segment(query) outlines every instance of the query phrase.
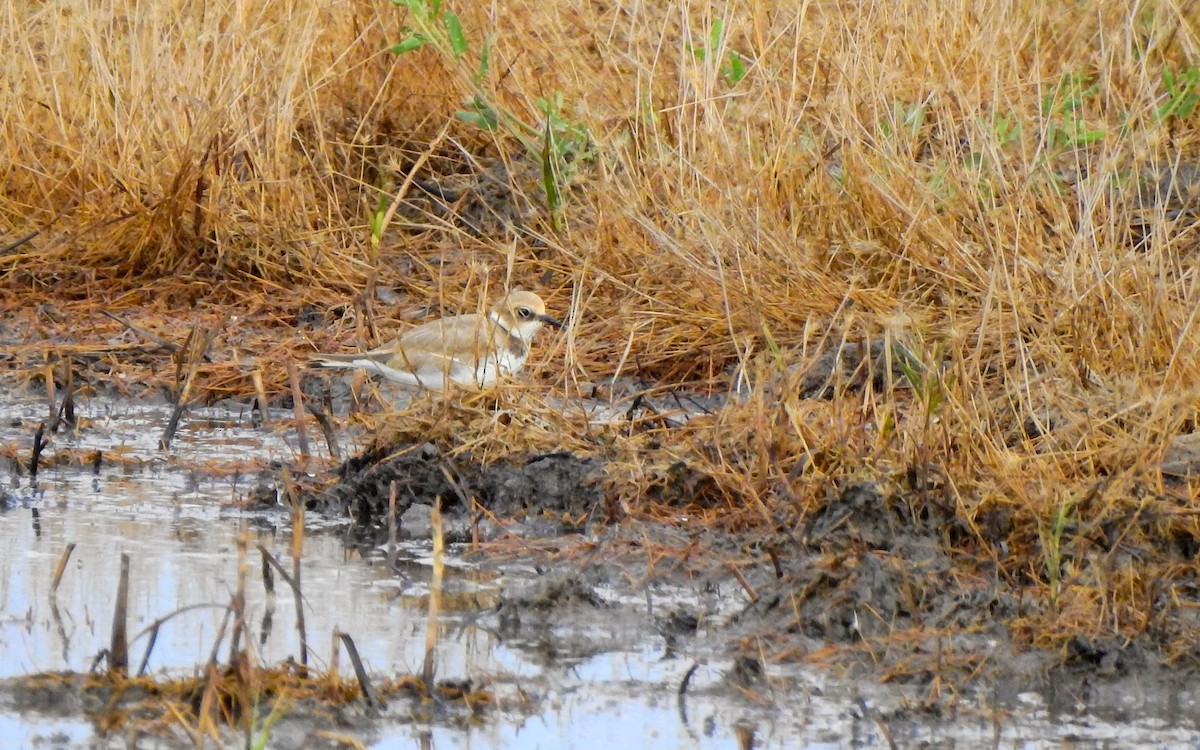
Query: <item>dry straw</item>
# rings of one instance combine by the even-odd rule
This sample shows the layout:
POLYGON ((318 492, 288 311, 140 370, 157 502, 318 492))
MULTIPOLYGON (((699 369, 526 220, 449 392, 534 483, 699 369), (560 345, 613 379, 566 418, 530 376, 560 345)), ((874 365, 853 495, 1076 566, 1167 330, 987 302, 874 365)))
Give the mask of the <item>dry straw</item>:
MULTIPOLYGON (((154 348, 130 351, 130 333, 96 311, 101 306, 160 336, 181 319, 205 327, 237 308, 196 385, 218 395, 285 392, 284 357, 374 343, 420 313, 469 312, 510 283, 533 287, 572 322, 566 335, 539 345, 531 376, 573 396, 618 375, 724 390, 739 363, 758 386, 748 401, 660 439, 700 475, 737 523, 802 517, 847 478, 869 475, 900 491, 907 475, 951 498, 968 529, 996 508, 1015 518, 1011 541, 1050 549, 1065 512, 1094 539, 1101 525, 1172 510, 1153 468, 1170 437, 1194 428, 1200 367, 1196 285, 1197 53, 1196 21, 1181 5, 1104 3, 1089 8, 1033 2, 725 3, 452 5, 469 49, 457 58, 431 45, 396 56, 407 11, 382 1, 203 5, 106 0, 91 4, 13 3, 0 16, 3 177, 0 276, 10 290, 4 315, 52 342, 5 341, 11 364, 24 367, 49 352, 153 382, 154 348), (798 385, 813 359, 836 344, 882 342, 904 360, 871 388, 838 388, 829 400, 802 399, 798 385), (509 131, 476 127, 489 107, 533 126, 531 132, 587 133, 586 145, 546 183, 547 161, 509 131), (387 228, 371 226, 403 187, 404 201, 387 228), (559 229, 544 205, 562 187, 559 229), (454 116, 479 92, 472 123, 454 116), (396 292, 396 297, 356 296, 364 287, 396 292)), ((588 428, 557 417, 556 432, 499 430, 521 448, 596 443, 588 428)), ((1028 564, 1048 590, 1084 563, 1069 549, 1028 564)), ((1114 621, 1127 598, 1113 593, 1070 601, 1070 611, 1114 621)), ((1148 541, 1160 533, 1194 537, 1194 520, 1173 516, 1128 532, 1148 541)), ((486 442, 499 423, 482 416, 456 439, 486 442)), ((635 503, 648 476, 630 469, 620 491, 635 503)), ((979 531, 984 557, 997 550, 979 531)))

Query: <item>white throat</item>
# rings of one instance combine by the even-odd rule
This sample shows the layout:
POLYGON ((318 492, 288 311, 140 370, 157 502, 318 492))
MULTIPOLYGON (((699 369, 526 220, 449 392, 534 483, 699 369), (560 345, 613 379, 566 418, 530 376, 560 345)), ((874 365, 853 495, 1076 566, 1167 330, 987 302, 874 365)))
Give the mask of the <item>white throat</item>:
POLYGON ((531 337, 524 331, 520 323, 507 325, 495 311, 489 312, 489 319, 499 328, 507 334, 516 338, 524 343, 529 343, 531 337))

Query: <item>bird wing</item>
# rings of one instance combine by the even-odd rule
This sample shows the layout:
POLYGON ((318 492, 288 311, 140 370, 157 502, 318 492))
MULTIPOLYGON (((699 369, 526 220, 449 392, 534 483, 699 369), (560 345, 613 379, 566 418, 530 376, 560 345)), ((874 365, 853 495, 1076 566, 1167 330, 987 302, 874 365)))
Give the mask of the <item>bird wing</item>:
POLYGON ((489 349, 487 342, 490 330, 494 325, 486 316, 473 313, 433 321, 409 330, 384 348, 394 354, 402 350, 410 356, 433 355, 431 359, 463 357, 486 353, 489 349))

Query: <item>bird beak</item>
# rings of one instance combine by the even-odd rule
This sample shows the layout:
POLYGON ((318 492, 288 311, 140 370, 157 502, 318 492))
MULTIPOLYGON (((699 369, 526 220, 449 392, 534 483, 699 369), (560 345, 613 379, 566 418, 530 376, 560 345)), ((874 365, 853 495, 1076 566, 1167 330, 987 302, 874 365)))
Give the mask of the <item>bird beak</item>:
POLYGON ((552 316, 547 314, 542 314, 537 317, 544 323, 550 325, 558 329, 562 329, 564 325, 563 322, 552 316))

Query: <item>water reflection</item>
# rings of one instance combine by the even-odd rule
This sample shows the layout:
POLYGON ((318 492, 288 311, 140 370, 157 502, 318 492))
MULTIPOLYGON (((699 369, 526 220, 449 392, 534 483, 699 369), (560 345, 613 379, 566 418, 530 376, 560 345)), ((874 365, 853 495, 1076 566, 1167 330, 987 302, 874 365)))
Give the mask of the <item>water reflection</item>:
MULTIPOLYGON (((98 475, 72 468, 43 468, 37 481, 10 473, 5 479, 16 505, 0 517, 0 544, 8 573, 0 584, 0 677, 49 670, 86 670, 109 639, 121 553, 131 554, 129 633, 138 635, 164 615, 183 609, 160 627, 150 660, 151 670, 190 673, 209 656, 227 605, 237 587, 239 533, 247 533, 252 571, 247 584, 247 614, 256 627, 258 658, 270 665, 299 657, 295 601, 288 589, 269 596, 255 545, 260 545, 290 567, 291 527, 286 513, 246 513, 231 505, 249 490, 254 468, 274 459, 292 458, 288 433, 259 431, 250 425, 250 414, 221 413, 183 424, 171 452, 206 470, 194 471, 172 465, 157 448, 156 437, 169 412, 164 407, 99 401, 79 404, 86 427, 77 433, 53 436, 46 454, 123 447, 124 464, 104 462, 98 475), (57 591, 50 590, 55 568, 68 545, 75 545, 57 591), (219 469, 232 463, 247 464, 245 470, 225 473, 219 469)), ((411 543, 397 547, 398 563, 410 567, 407 583, 357 553, 348 553, 337 529, 321 530, 319 521, 305 537, 302 557, 306 629, 315 665, 327 663, 335 630, 351 634, 368 668, 387 674, 408 673, 419 667, 424 654, 422 592, 427 550, 411 543)), ((494 638, 478 628, 463 628, 447 648, 438 673, 447 677, 466 677, 475 670, 493 669, 494 638)), ((10 404, 1 414, 0 441, 17 447, 27 440, 45 405, 33 401, 10 404)), ((458 567, 458 586, 478 586, 469 567, 458 567)), ((130 645, 135 660, 148 640, 144 637, 130 645)))
MULTIPOLYGON (((12 502, 0 516, 0 546, 7 574, 0 578, 0 677, 50 670, 86 671, 109 641, 121 554, 130 555, 130 607, 131 661, 136 669, 149 641, 147 628, 176 611, 158 630, 148 667, 155 673, 194 674, 211 655, 227 606, 238 587, 239 554, 247 555, 246 611, 258 660, 273 665, 300 658, 296 603, 288 586, 264 574, 259 545, 290 568, 291 529, 287 512, 248 513, 235 506, 268 461, 294 459, 294 437, 284 429, 255 429, 249 410, 209 410, 203 420, 186 420, 168 453, 158 451, 157 440, 170 411, 164 407, 94 400, 78 404, 82 427, 76 434, 51 436, 47 457, 104 452, 98 473, 83 459, 43 469, 36 483, 9 463, 0 474, 12 502), (68 546, 75 545, 56 591, 51 582, 68 546)), ((437 662, 438 678, 487 682, 509 708, 476 725, 411 723, 393 716, 361 738, 368 747, 476 748, 787 748, 880 747, 888 743, 877 717, 886 717, 888 731, 900 746, 973 747, 1049 747, 1076 740, 1125 747, 1200 746, 1191 718, 1197 700, 1185 689, 1174 694, 1169 720, 1156 716, 1153 704, 1139 705, 1138 716, 1117 725, 1080 710, 1074 716, 1048 712, 1042 705, 1004 706, 1002 714, 964 696, 962 713, 939 720, 900 709, 919 704, 921 690, 834 680, 821 672, 771 667, 764 701, 740 700, 724 681, 730 660, 688 639, 666 641, 648 628, 632 636, 603 612, 569 634, 522 624, 507 638, 497 635, 504 624, 492 615, 502 590, 497 574, 458 556, 449 568, 437 662), (686 697, 677 689, 690 674, 686 697)), ((313 665, 328 665, 338 631, 351 635, 369 672, 390 676, 419 672, 424 656, 430 551, 423 541, 400 540, 393 549, 345 542, 343 527, 310 517, 302 554, 306 638, 313 665)), ((4 746, 87 747, 93 742, 91 727, 73 718, 21 715, 19 707, 0 707, 0 733, 4 746)), ((20 462, 46 405, 32 400, 0 405, 0 445, 20 462)), ((597 592, 612 607, 636 608, 653 598, 663 608, 678 600, 712 612, 707 593, 685 589, 613 590, 597 592)), ((508 578, 536 577, 536 572, 515 565, 502 571, 508 578)))

